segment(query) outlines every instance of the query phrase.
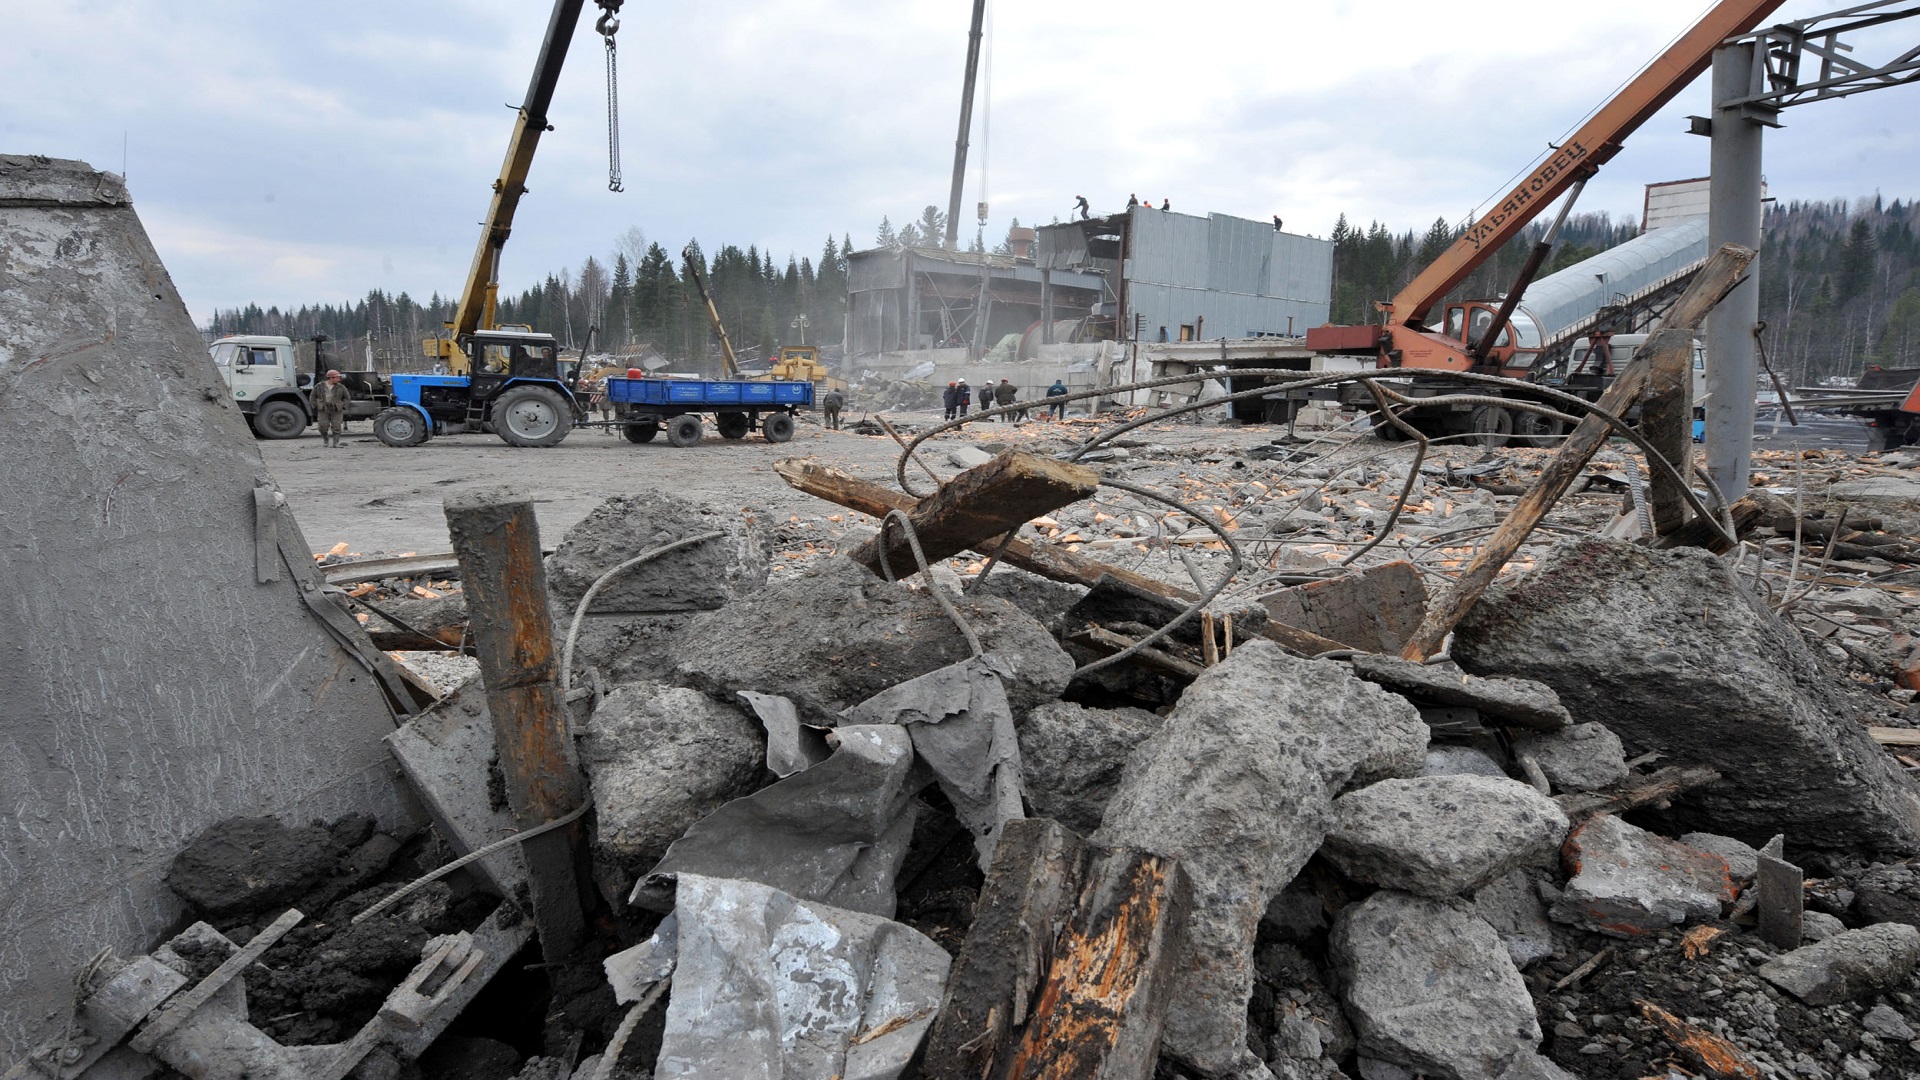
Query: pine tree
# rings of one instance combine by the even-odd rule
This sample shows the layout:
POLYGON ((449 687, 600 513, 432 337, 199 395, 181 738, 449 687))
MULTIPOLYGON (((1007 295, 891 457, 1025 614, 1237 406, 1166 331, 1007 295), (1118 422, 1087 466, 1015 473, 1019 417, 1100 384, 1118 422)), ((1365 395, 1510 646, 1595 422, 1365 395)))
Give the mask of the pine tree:
POLYGON ((897 250, 902 246, 898 235, 887 217, 884 215, 876 236, 876 247, 897 250))
POLYGON ((625 252, 616 254, 606 316, 606 326, 603 337, 608 349, 623 347, 632 343, 630 320, 633 295, 632 273, 625 252))

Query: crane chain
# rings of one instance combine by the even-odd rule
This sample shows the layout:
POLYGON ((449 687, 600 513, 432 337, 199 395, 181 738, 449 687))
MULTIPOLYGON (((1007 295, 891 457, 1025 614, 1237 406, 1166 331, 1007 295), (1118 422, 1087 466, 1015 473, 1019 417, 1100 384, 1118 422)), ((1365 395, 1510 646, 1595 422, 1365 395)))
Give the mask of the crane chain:
POLYGON ((602 10, 594 28, 603 36, 606 70, 609 163, 608 187, 611 192, 623 192, 619 127, 616 35, 619 28, 618 12, 625 0, 594 0, 602 10))

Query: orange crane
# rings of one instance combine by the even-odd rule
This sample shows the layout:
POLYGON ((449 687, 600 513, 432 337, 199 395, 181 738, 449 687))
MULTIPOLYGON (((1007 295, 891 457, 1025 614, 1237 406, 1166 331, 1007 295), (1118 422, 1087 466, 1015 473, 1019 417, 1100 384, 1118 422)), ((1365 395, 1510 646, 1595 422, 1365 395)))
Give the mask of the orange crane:
POLYGON ((1434 373, 1470 371, 1525 377, 1530 357, 1520 356, 1508 318, 1550 248, 1554 230, 1531 253, 1526 267, 1502 304, 1475 302, 1450 305, 1438 327, 1431 323, 1434 306, 1558 198, 1579 186, 1619 151, 1624 140, 1708 67, 1714 48, 1727 39, 1751 30, 1783 4, 1784 0, 1722 0, 1567 139, 1405 287, 1392 300, 1376 305, 1383 317, 1381 324, 1355 327, 1327 326, 1307 330, 1306 345, 1319 352, 1374 356, 1379 367, 1434 373))

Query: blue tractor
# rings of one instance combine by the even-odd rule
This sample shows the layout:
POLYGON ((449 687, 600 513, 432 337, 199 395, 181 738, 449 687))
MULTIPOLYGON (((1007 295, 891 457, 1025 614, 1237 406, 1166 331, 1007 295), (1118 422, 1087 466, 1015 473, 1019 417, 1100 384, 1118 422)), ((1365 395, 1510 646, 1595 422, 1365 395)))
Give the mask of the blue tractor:
POLYGON ((513 447, 547 447, 559 444, 585 412, 569 380, 563 376, 552 335, 498 329, 477 331, 461 338, 468 374, 403 374, 391 376, 394 405, 374 416, 374 435, 390 447, 418 446, 435 435, 491 431, 513 447))

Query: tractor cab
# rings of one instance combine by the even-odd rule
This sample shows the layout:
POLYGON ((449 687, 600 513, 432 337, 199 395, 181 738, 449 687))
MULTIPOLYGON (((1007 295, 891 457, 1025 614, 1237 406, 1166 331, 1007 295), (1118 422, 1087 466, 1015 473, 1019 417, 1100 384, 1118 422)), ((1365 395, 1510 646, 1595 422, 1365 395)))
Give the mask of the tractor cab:
POLYGON ((563 378, 556 343, 551 335, 519 330, 492 329, 463 336, 456 366, 467 369, 449 374, 393 376, 396 404, 375 418, 375 435, 389 446, 414 446, 436 435, 489 430, 513 446, 540 447, 557 445, 584 414, 569 382, 563 378))

